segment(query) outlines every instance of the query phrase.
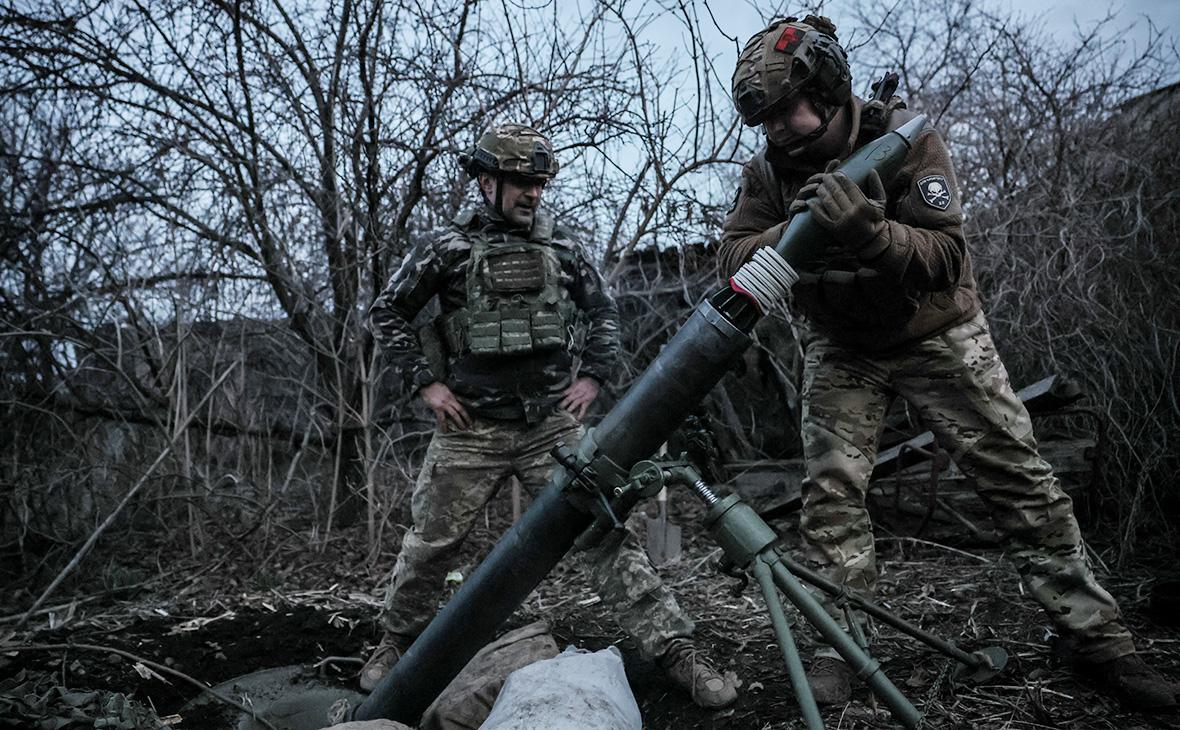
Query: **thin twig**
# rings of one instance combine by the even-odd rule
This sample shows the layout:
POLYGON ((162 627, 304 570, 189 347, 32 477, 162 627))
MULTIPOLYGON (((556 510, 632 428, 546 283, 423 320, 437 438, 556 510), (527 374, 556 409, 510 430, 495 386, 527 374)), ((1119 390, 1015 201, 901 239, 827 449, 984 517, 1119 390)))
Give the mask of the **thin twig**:
POLYGON ((907 536, 886 536, 876 538, 877 542, 892 541, 903 541, 921 544, 934 547, 960 555, 989 565, 993 565, 993 561, 983 557, 936 542, 907 536))

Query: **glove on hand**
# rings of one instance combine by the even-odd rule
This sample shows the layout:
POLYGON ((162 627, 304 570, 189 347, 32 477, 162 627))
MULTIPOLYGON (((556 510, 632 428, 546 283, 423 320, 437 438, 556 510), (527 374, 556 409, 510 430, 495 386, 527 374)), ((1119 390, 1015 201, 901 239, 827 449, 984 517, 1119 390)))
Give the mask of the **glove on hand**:
POLYGON ((789 216, 793 216, 807 209, 807 201, 815 196, 817 190, 825 175, 833 172, 839 165, 839 160, 831 160, 827 164, 823 172, 816 173, 810 176, 799 190, 788 208, 788 212, 789 216))
POLYGON ((868 191, 867 195, 843 173, 826 173, 821 175, 814 195, 806 203, 817 223, 833 235, 837 246, 860 255, 864 261, 879 253, 878 246, 874 246, 871 252, 864 248, 875 241, 884 227, 886 195, 883 185, 876 171, 870 171, 866 184, 868 191))
POLYGON ((788 208, 788 215, 793 216, 810 207, 820 226, 833 234, 832 248, 857 254, 864 260, 871 260, 887 246, 887 240, 866 250, 879 232, 883 223, 886 194, 878 174, 872 170, 867 181, 868 197, 842 173, 835 173, 840 160, 832 160, 826 166, 824 171, 813 175, 807 179, 788 208), (823 200, 819 198, 821 188, 825 189, 823 200), (823 205, 822 211, 815 211, 816 205, 823 205))

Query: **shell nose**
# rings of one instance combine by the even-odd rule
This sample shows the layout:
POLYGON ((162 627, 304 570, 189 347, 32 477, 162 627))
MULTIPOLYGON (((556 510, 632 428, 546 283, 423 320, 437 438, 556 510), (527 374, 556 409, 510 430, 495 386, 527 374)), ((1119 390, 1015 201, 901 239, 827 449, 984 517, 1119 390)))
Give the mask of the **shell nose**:
POLYGON ((906 142, 908 146, 912 148, 919 134, 925 126, 927 119, 926 115, 919 115, 893 131, 902 137, 906 142))

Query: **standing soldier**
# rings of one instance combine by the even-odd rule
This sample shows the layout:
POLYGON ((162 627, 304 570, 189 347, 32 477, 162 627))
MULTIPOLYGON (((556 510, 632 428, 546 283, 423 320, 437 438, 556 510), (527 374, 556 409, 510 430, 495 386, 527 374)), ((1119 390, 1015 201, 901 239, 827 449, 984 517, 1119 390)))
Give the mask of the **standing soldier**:
MULTIPOLYGON (((482 509, 508 477, 515 474, 530 493, 543 486, 554 464, 548 452, 560 439, 574 444, 583 433, 580 421, 615 367, 619 349, 617 309, 582 247, 539 206, 544 186, 559 170, 551 143, 534 129, 507 123, 486 131, 462 162, 479 186, 485 205, 459 214, 446 229, 413 249, 370 309, 371 330, 409 384, 437 416, 437 425, 411 498, 412 528, 404 537, 380 619, 386 634, 361 671, 361 687, 371 691, 434 616, 445 575, 457 566, 460 547, 482 509), (411 325, 414 316, 436 295, 442 307, 437 324, 446 352, 444 373, 428 361, 411 325), (585 322, 588 332, 580 353, 575 353, 575 334, 585 322), (581 354, 576 377, 572 377, 576 354, 581 354)), ((735 685, 698 655, 691 638, 694 627, 628 532, 621 544, 600 547, 587 554, 591 574, 612 613, 646 658, 656 661, 669 679, 705 708, 724 707, 736 698, 735 685)))
MULTIPOLYGON (((982 312, 962 227, 962 217, 950 156, 938 132, 927 126, 894 179, 882 180, 873 172, 864 192, 834 167, 860 146, 914 118, 896 98, 884 93, 868 103, 852 95, 848 60, 827 17, 779 20, 749 40, 740 55, 732 82, 733 100, 746 125, 763 127, 768 143, 743 169, 740 191, 726 220, 719 256, 721 268, 731 274, 761 247, 776 244, 792 216, 806 208, 831 237, 824 269, 808 273, 793 289, 792 313, 804 352, 802 432, 806 462, 801 527, 808 556, 839 582, 871 595, 878 577, 871 525, 865 502, 883 420, 891 400, 900 395, 915 409, 990 506, 1027 589, 1074 647, 1080 668, 1106 691, 1142 710, 1175 706, 1178 687, 1142 662, 1111 595, 1097 583, 1087 563, 1071 501, 1038 451, 1028 414, 1013 391, 982 312)), ((819 702, 840 704, 850 699, 852 671, 828 649, 813 662, 808 679, 819 702)))

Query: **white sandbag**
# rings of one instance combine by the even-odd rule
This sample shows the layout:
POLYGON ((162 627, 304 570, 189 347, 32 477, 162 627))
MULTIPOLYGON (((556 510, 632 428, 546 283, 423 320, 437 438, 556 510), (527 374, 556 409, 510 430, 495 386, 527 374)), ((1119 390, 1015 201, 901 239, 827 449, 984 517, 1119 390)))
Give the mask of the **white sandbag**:
POLYGON ((353 721, 337 724, 324 729, 325 730, 412 730, 414 729, 399 722, 383 719, 367 721, 353 721))
POLYGON ((569 647, 559 656, 523 667, 510 674, 481 730, 568 730, 572 728, 594 728, 598 730, 642 730, 642 721, 638 706, 626 678, 621 655, 614 647, 591 653, 569 647))

